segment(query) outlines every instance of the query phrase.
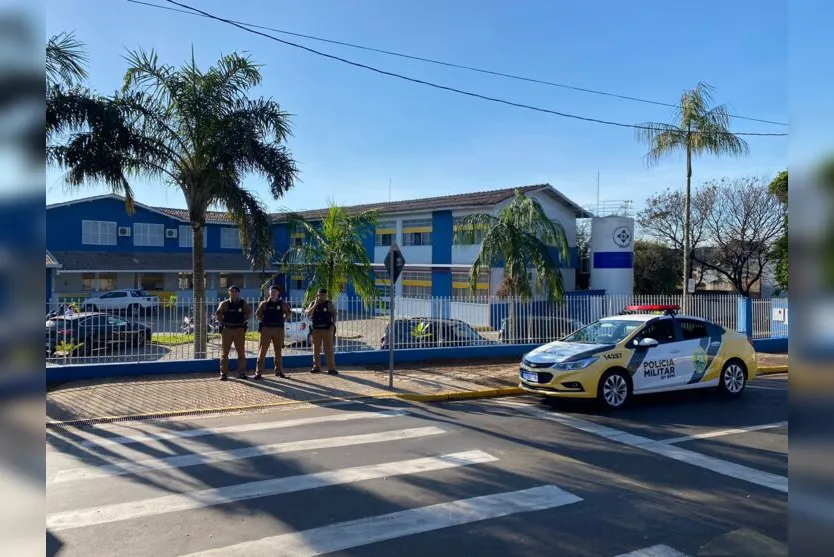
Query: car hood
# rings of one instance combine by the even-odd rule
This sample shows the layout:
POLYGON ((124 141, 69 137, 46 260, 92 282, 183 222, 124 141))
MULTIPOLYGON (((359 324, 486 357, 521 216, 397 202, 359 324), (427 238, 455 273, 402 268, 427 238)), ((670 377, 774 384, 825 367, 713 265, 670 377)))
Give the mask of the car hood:
POLYGON ((604 344, 568 343, 566 342, 556 341, 542 346, 532 351, 525 356, 524 360, 534 364, 558 363, 562 362, 578 360, 589 357, 595 354, 612 349, 616 345, 604 344))

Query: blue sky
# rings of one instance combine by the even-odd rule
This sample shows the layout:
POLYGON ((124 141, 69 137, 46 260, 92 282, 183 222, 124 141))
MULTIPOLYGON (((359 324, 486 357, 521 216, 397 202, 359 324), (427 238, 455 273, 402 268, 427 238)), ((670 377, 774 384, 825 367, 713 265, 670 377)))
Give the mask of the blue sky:
MULTIPOLYGON (((192 45, 199 65, 206 67, 224 53, 247 50, 264 68, 259 94, 275 98, 293 117, 294 135, 288 143, 301 168, 300 183, 281 200, 272 200, 262 182, 253 176, 245 184, 260 193, 273 210, 325 207, 328 197, 345 204, 388 200, 390 179, 392 200, 396 200, 549 182, 579 204, 595 203, 597 171, 601 173, 602 200, 633 200, 638 207, 656 190, 684 187, 684 158, 676 155, 649 170, 642 161, 646 148, 635 140, 632 130, 566 119, 473 99, 374 74, 271 41, 219 22, 114 0, 47 0, 46 35, 72 30, 89 46, 91 85, 101 92, 111 92, 121 85, 126 48, 154 48, 165 63, 180 64, 190 59, 192 45)), ((706 1, 693 5, 650 0, 633 3, 614 0, 587 2, 469 0, 416 2, 373 0, 251 0, 238 4, 217 0, 185 1, 222 17, 514 74, 666 102, 677 102, 682 91, 703 80, 716 87, 716 102, 729 103, 737 114, 787 123, 787 10, 785 0, 706 1)), ((494 77, 299 39, 290 39, 323 51, 388 70, 458 88, 569 113, 629 123, 670 120, 672 109, 494 77)), ((788 142, 786 137, 750 137, 751 156, 743 159, 705 158, 694 162, 693 183, 735 175, 771 176, 787 166, 788 142)), ((184 208, 181 192, 158 183, 136 182, 138 201, 184 208)), ((59 170, 47 171, 47 204, 67 200, 59 170)), ((785 133, 786 127, 735 120, 735 131, 785 133)), ((105 189, 94 186, 81 195, 101 194, 105 189)))

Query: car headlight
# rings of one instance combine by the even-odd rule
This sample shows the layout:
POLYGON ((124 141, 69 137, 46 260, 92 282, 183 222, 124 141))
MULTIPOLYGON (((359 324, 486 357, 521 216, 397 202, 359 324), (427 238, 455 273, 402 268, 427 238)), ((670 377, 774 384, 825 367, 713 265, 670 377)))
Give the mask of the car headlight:
POLYGON ((554 370, 565 371, 572 371, 584 369, 586 368, 598 360, 596 356, 580 360, 565 362, 556 363, 552 366, 554 370))

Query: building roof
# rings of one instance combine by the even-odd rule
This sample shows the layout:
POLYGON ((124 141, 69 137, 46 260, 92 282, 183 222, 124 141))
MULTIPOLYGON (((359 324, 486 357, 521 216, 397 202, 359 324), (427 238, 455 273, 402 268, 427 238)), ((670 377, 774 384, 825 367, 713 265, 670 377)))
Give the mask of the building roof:
POLYGON ((62 266, 60 262, 46 249, 46 268, 61 268, 62 266))
MULTIPOLYGON (((62 251, 54 253, 64 265, 60 272, 192 272, 192 253, 148 253, 92 251, 62 251)), ((204 253, 206 272, 252 272, 250 264, 242 253, 204 253)), ((275 271, 275 267, 266 271, 275 271)))
MULTIPOLYGON (((374 210, 384 215, 397 213, 424 212, 442 209, 482 208, 498 204, 513 197, 516 190, 526 193, 541 191, 548 193, 574 212, 577 218, 590 218, 592 214, 569 199, 549 184, 537 184, 502 189, 417 199, 354 205, 345 208, 352 214, 370 210, 374 210)), ((135 203, 135 207, 159 213, 183 222, 190 222, 188 210, 162 207, 153 207, 135 203)), ((205 222, 213 224, 235 224, 226 211, 208 211, 205 222)), ((123 198, 114 194, 105 195, 48 205, 47 209, 76 203, 93 201, 104 198, 112 198, 123 201, 123 198)), ((317 220, 327 215, 329 208, 299 211, 294 212, 308 220, 317 220)), ((273 221, 286 221, 289 212, 271 213, 273 221)))
MULTIPOLYGON (((540 191, 549 193, 574 212, 577 218, 588 218, 592 216, 590 212, 573 202, 549 184, 539 184, 477 192, 465 193, 436 197, 358 205, 346 207, 349 212, 356 213, 370 210, 374 210, 382 214, 420 212, 446 209, 481 208, 498 204, 512 198, 517 189, 526 194, 531 192, 540 191)), ((318 209, 317 210, 299 211, 295 213, 307 219, 320 219, 327 215, 329 209, 318 209)), ((277 220, 284 220, 288 214, 282 214, 273 214, 273 218, 277 220)))

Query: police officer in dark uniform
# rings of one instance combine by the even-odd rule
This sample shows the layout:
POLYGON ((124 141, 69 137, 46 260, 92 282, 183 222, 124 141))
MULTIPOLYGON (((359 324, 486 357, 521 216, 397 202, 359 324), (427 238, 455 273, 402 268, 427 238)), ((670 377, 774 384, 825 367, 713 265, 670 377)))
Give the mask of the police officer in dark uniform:
POLYGON ((240 299, 240 289, 233 284, 229 289, 229 297, 220 303, 216 313, 216 318, 221 327, 221 343, 222 349, 220 361, 220 380, 226 380, 228 375, 228 361, 230 349, 234 345, 238 358, 238 378, 247 379, 246 370, 245 336, 249 321, 252 315, 251 306, 244 300, 240 299))
POLYGON ((326 289, 320 288, 316 298, 306 309, 305 313, 312 321, 313 360, 312 373, 320 373, 320 355, 323 347, 329 375, 338 375, 335 364, 334 351, 335 329, 337 317, 337 313, 334 305, 328 298, 326 289))
POLYGON ((281 295, 280 286, 272 285, 269 290, 269 298, 261 302, 256 311, 256 317, 259 321, 260 341, 255 380, 262 379, 266 355, 271 344, 273 344, 275 360, 275 373, 277 377, 285 378, 282 367, 282 352, 285 336, 285 321, 290 315, 290 308, 281 295))

